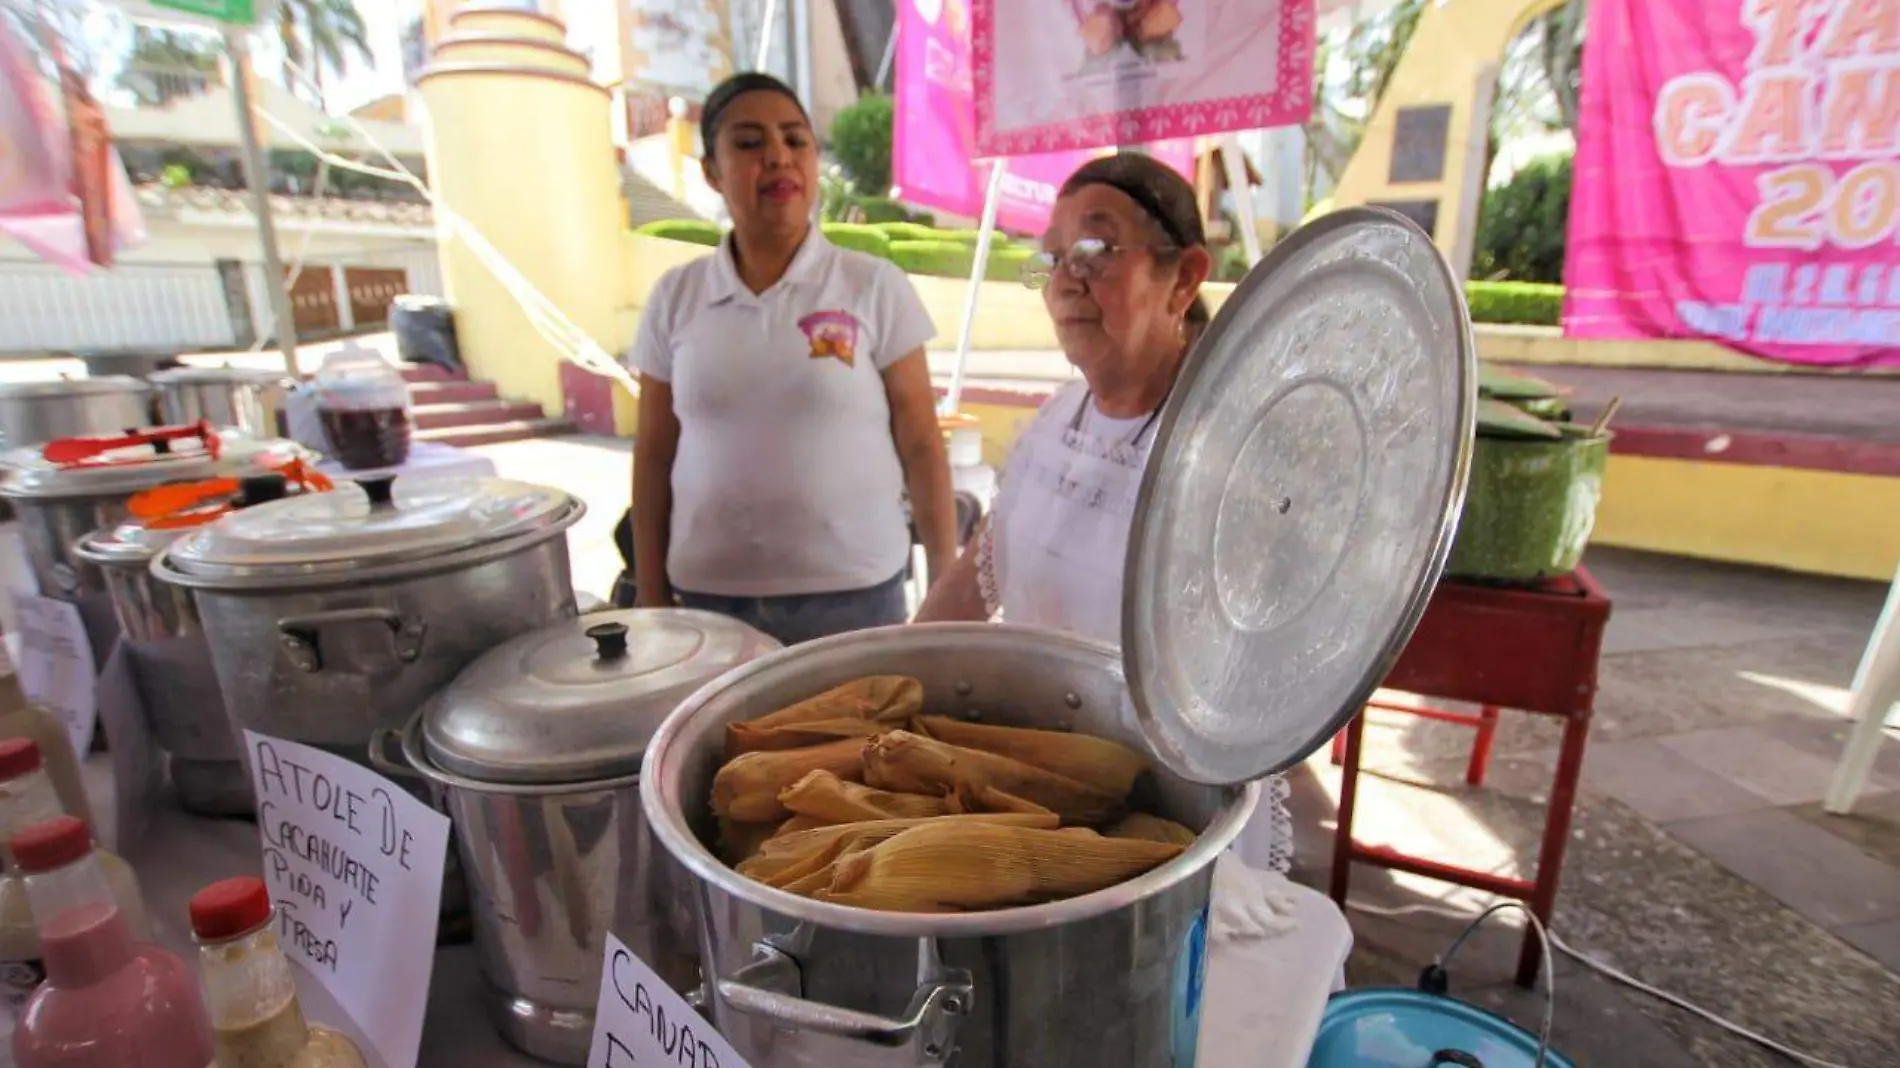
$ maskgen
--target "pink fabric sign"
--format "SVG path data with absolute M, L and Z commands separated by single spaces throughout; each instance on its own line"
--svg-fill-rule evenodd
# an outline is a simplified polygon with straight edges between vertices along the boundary
M 986 155 L 1014 155 L 1284 126 L 1303 122 L 1311 113 L 1314 89 L 1315 0 L 972 0 L 977 152 Z
M 1841 366 L 1900 365 L 1900 58 L 1900 0 L 1701 0 L 1689 4 L 1647 0 L 1591 0 L 1584 56 L 1581 113 L 1567 250 L 1565 332 L 1577 338 L 1708 338 L 1756 355 L 1785 362 Z
M 905 201 L 972 218 L 981 216 L 990 166 L 974 158 L 974 108 L 969 40 L 969 0 L 900 0 L 893 156 L 893 175 L 899 196 Z M 1007 230 L 1036 234 L 1045 230 L 1060 183 L 1097 152 L 1066 151 L 1010 158 L 1007 163 L 999 196 L 998 225 Z M 1152 145 L 1152 154 L 1191 179 L 1196 158 L 1192 138 Z

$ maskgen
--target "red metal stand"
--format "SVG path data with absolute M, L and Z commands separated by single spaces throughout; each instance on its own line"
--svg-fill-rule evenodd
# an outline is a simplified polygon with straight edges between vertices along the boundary
M 1583 568 L 1572 575 L 1530 588 L 1497 588 L 1447 581 L 1439 585 L 1415 634 L 1385 682 L 1388 689 L 1480 705 L 1478 714 L 1375 702 L 1368 706 L 1472 726 L 1476 733 L 1466 770 L 1466 783 L 1481 787 L 1487 773 L 1500 710 L 1508 708 L 1565 719 L 1565 725 L 1533 879 L 1508 878 L 1353 841 L 1352 831 L 1365 716 L 1362 712 L 1333 742 L 1332 759 L 1343 766 L 1330 895 L 1344 907 L 1353 861 L 1459 884 L 1524 902 L 1548 925 L 1561 877 L 1595 693 L 1602 636 L 1611 602 Z M 1524 988 L 1534 987 L 1542 950 L 1533 932 L 1526 932 L 1515 980 Z

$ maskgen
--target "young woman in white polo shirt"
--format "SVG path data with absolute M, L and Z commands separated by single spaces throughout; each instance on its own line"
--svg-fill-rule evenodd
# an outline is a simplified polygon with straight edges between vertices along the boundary
M 888 261 L 831 245 L 811 222 L 818 183 L 818 140 L 792 89 L 767 75 L 747 72 L 725 81 L 707 99 L 702 116 L 706 178 L 728 204 L 734 229 L 714 254 L 663 275 L 646 309 L 630 359 L 642 385 L 633 480 L 633 535 L 638 603 L 643 606 L 682 604 L 735 616 L 788 644 L 905 620 L 903 582 L 914 523 L 933 575 L 944 574 L 956 557 L 954 503 L 924 346 L 936 330 L 905 275 Z

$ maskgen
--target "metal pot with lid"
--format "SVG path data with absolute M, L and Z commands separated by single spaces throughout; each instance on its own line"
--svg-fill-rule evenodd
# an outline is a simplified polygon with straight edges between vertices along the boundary
M 846 1068 L 900 1063 L 985 1068 L 1033 1064 L 1187 1068 L 1195 1062 L 1213 862 L 1244 826 L 1258 795 L 1253 780 L 1299 762 L 1355 715 L 1403 648 L 1445 565 L 1467 477 L 1475 402 L 1474 346 L 1460 286 L 1425 233 L 1392 212 L 1355 208 L 1322 218 L 1281 243 L 1237 288 L 1189 356 L 1165 406 L 1135 504 L 1126 568 L 1121 649 L 1030 627 L 983 624 L 911 626 L 824 639 L 767 656 L 711 682 L 679 708 L 649 745 L 640 786 L 655 837 L 693 877 L 711 1019 L 754 1068 Z M 795 896 L 740 876 L 713 854 L 709 788 L 723 756 L 724 728 L 869 674 L 907 674 L 922 681 L 926 711 L 1010 725 L 1075 729 L 1143 748 L 1153 757 L 1151 810 L 1200 832 L 1195 845 L 1134 880 L 1079 897 L 1020 908 L 947 915 L 878 912 Z
M 610 931 L 682 991 L 698 985 L 691 902 L 679 870 L 651 839 L 639 799 L 638 772 L 649 741 L 669 712 L 703 683 L 779 647 L 774 640 L 729 617 L 688 610 L 643 610 L 596 613 L 519 636 L 481 656 L 410 720 L 400 736 L 405 767 L 390 764 L 379 741 L 372 758 L 389 774 L 421 774 L 442 788 L 474 900 L 474 927 L 492 1020 L 511 1045 L 559 1064 L 586 1064 L 605 937 Z
M 97 565 L 78 556 L 73 547 L 89 533 L 116 525 L 126 517 L 126 503 L 134 494 L 169 483 L 268 473 L 310 456 L 305 449 L 289 441 L 245 439 L 200 425 L 138 430 L 115 436 L 60 439 L 0 456 L 0 496 L 12 504 L 19 518 L 28 560 L 39 594 L 76 603 L 84 617 L 96 660 L 102 664 L 118 634 L 105 578 Z
M 209 816 L 245 816 L 255 810 L 251 783 L 239 758 L 240 745 L 230 728 L 191 591 L 158 581 L 150 572 L 151 561 L 164 548 L 227 511 L 284 498 L 293 489 L 290 477 L 274 473 L 160 488 L 142 493 L 128 504 L 137 517 L 88 535 L 74 546 L 75 556 L 101 569 L 120 630 L 121 647 L 128 656 L 154 741 L 170 756 L 169 771 L 180 805 L 188 811 Z M 330 488 L 327 480 L 296 467 L 297 490 L 305 492 Z M 152 500 L 162 494 L 173 499 L 170 505 Z
M 0 448 L 18 449 L 64 438 L 111 434 L 153 423 L 147 384 L 129 376 L 101 376 L 42 382 L 0 383 Z
M 245 435 L 257 438 L 283 437 L 288 432 L 283 422 L 286 398 L 294 381 L 285 372 L 227 367 L 180 367 L 153 373 L 146 378 L 156 390 L 163 418 L 168 422 L 179 423 L 206 420 L 216 426 L 233 428 Z

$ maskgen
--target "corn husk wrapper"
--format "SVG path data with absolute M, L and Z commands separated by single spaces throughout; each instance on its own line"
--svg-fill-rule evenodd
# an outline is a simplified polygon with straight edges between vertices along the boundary
M 781 830 L 780 825 L 773 823 L 746 823 L 723 818 L 717 820 L 719 832 L 716 848 L 718 855 L 729 864 L 737 864 L 752 856 L 762 844 Z
M 783 888 L 788 884 L 820 870 L 854 847 L 867 848 L 905 831 L 935 821 L 962 822 L 988 822 L 1034 828 L 1053 829 L 1056 825 L 1055 817 L 1020 814 L 979 814 L 971 815 L 868 821 L 830 826 L 785 835 L 765 841 L 750 858 L 735 867 L 739 873 L 767 885 Z
M 948 717 L 919 715 L 913 722 L 916 733 L 950 744 L 1004 756 L 1070 778 L 1106 794 L 1127 796 L 1139 775 L 1150 767 L 1147 759 L 1133 750 L 1109 740 L 1070 732 L 1010 727 L 974 723 Z
M 1103 824 L 1121 815 L 1124 795 L 1103 793 L 1073 779 L 1000 755 L 956 746 L 905 731 L 892 731 L 870 739 L 864 746 L 864 779 L 869 785 L 898 792 L 950 795 L 962 788 L 988 787 L 1034 803 L 1059 815 L 1065 824 Z
M 959 787 L 947 800 L 956 812 L 971 813 L 1024 813 L 1042 815 L 1055 815 L 1049 809 L 991 786 L 966 784 Z
M 811 818 L 827 825 L 885 819 L 918 818 L 946 815 L 960 811 L 951 799 L 915 794 L 897 793 L 843 780 L 827 771 L 817 769 L 780 793 L 779 802 L 797 816 Z M 971 809 L 967 811 L 990 811 L 986 809 Z
M 864 739 L 890 728 L 871 719 L 839 718 L 764 729 L 754 729 L 745 724 L 733 724 L 728 727 L 728 746 L 725 758 L 729 760 L 748 752 L 765 752 L 780 751 L 851 738 Z
M 1131 812 L 1106 828 L 1103 833 L 1110 838 L 1134 839 L 1175 844 L 1184 847 L 1191 846 L 1198 838 L 1195 832 L 1180 824 L 1147 813 Z
M 795 815 L 778 826 L 772 837 L 775 838 L 804 831 L 832 825 L 831 821 L 820 820 L 809 816 L 801 815 Z
M 746 752 L 726 762 L 714 776 L 711 805 L 716 816 L 747 823 L 779 822 L 792 814 L 778 801 L 780 792 L 814 770 L 827 770 L 842 779 L 861 780 L 865 742 L 857 738 L 848 738 L 824 744 L 788 750 Z
M 875 846 L 837 859 L 830 887 L 812 892 L 816 900 L 888 911 L 915 912 L 975 911 L 1029 905 L 1087 894 L 1137 876 L 1179 855 L 1180 846 L 1132 839 L 1107 838 L 1070 829 L 1051 831 L 1014 826 L 937 820 L 903 832 Z
M 855 721 L 890 726 L 900 725 L 921 711 L 923 694 L 920 681 L 902 676 L 871 676 L 851 682 L 753 720 L 727 725 L 726 754 L 728 760 L 745 752 L 794 748 L 832 737 L 864 737 L 877 732 L 873 729 L 861 734 L 842 735 L 835 732 L 845 729 L 843 721 Z M 826 724 L 831 733 L 814 735 L 818 724 Z

